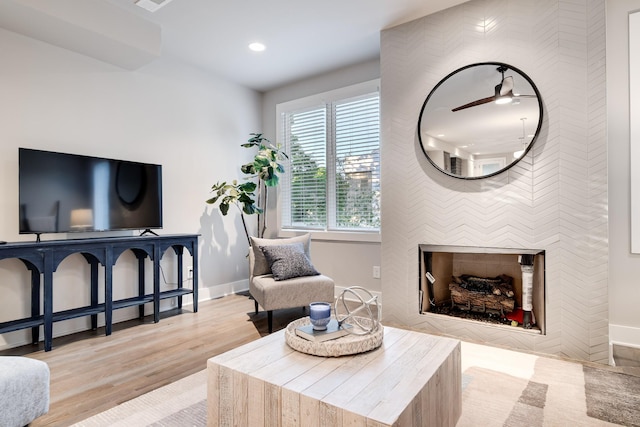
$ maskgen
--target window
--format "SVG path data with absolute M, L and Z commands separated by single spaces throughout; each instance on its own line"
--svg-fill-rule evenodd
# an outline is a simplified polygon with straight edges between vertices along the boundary
M 475 166 L 477 170 L 476 176 L 481 175 L 486 175 L 494 173 L 502 169 L 506 166 L 506 158 L 486 158 L 484 159 L 479 159 L 475 161 Z
M 281 229 L 307 229 L 331 231 L 380 231 L 380 115 L 378 82 L 374 81 L 287 103 L 278 105 L 278 140 L 289 157 L 282 180 L 280 200 Z

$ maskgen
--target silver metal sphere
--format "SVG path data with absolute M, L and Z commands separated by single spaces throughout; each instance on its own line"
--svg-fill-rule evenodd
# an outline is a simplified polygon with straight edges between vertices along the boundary
M 345 288 L 336 299 L 334 307 L 335 315 L 340 325 L 347 322 L 355 327 L 345 329 L 350 333 L 356 335 L 365 335 L 373 333 L 380 327 L 381 311 L 377 302 L 377 296 L 373 296 L 367 289 L 357 286 Z M 352 300 L 359 301 L 360 305 L 351 310 L 347 304 L 347 300 Z

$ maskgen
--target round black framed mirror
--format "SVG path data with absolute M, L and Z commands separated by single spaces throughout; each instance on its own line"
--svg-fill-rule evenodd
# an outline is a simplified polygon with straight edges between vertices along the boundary
M 535 141 L 541 128 L 543 112 L 541 96 L 534 83 L 525 73 L 510 65 L 498 62 L 487 62 L 468 65 L 452 72 L 439 82 L 428 95 L 421 109 L 418 124 L 418 136 L 422 150 L 430 162 L 443 173 L 460 179 L 478 179 L 493 176 L 507 170 L 525 156 Z

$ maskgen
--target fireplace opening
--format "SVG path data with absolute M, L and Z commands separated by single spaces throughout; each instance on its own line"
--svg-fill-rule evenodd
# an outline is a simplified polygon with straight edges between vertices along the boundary
M 419 309 L 421 314 L 428 315 L 448 316 L 512 328 L 532 333 L 545 334 L 545 251 L 536 249 L 493 248 L 431 245 L 423 244 L 419 246 Z

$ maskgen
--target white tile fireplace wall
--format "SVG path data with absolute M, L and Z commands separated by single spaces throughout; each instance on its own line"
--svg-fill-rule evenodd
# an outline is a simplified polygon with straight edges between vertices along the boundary
M 606 363 L 608 358 L 608 264 L 607 160 L 605 85 L 605 1 L 511 0 L 475 0 L 381 32 L 383 196 L 382 203 L 382 286 L 385 322 L 504 346 Z M 522 70 L 536 83 L 544 103 L 544 122 L 535 146 L 520 163 L 505 173 L 488 179 L 465 181 L 443 175 L 428 162 L 418 145 L 416 129 L 420 107 L 431 89 L 447 74 L 467 64 L 492 61 L 508 63 Z M 418 248 L 420 244 L 516 248 L 539 248 L 546 251 L 546 335 L 530 335 L 453 318 L 418 314 Z

